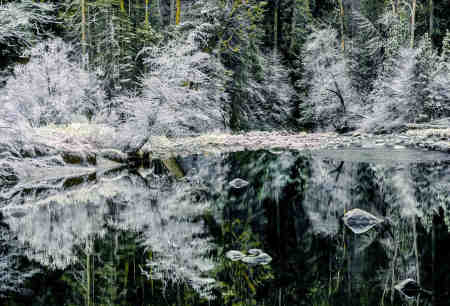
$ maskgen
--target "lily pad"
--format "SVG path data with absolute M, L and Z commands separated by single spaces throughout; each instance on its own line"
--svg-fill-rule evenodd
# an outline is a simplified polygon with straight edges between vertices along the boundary
M 383 220 L 378 218 L 371 214 L 363 210 L 357 208 L 349 211 L 344 215 L 343 220 L 345 225 L 356 234 L 361 234 L 366 232 L 378 224 L 383 222 Z

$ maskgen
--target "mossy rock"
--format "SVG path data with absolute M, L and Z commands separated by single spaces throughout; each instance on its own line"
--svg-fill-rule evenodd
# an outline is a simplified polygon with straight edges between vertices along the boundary
M 112 149 L 102 149 L 99 154 L 104 158 L 106 159 L 120 163 L 127 163 L 128 159 L 128 155 L 118 150 Z
M 85 165 L 96 165 L 97 161 L 96 154 L 92 152 L 72 151 L 66 151 L 62 153 L 61 154 L 62 158 L 64 162 L 68 164 Z

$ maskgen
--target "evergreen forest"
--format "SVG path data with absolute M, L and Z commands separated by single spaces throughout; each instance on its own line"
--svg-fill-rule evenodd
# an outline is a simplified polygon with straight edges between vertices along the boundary
M 0 306 L 54 305 L 263 306 L 373 306 L 449 306 L 450 295 L 450 0 L 0 0 Z
M 281 130 L 292 131 L 349 131 L 359 129 L 391 130 L 405 123 L 423 122 L 450 116 L 450 20 L 447 16 L 450 11 L 450 3 L 445 0 L 322 0 L 224 1 L 152 0 L 3 1 L 0 10 L 0 60 L 2 104 L 9 104 L 33 127 L 76 122 L 106 123 L 114 126 L 132 122 L 140 128 L 139 133 L 172 136 L 184 136 L 215 131 Z

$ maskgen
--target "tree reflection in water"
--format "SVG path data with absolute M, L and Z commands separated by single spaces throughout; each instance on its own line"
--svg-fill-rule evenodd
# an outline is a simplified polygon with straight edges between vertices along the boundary
M 86 174 L 68 178 L 41 180 L 35 189 L 27 184 L 15 185 L 15 196 L 2 202 L 1 274 L 3 300 L 26 305 L 32 300 L 39 305 L 89 305 L 100 304 L 118 305 L 141 304 L 164 305 L 325 305 L 402 305 L 404 297 L 394 288 L 405 279 L 412 279 L 422 291 L 413 297 L 419 305 L 444 305 L 449 299 L 450 280 L 448 255 L 450 216 L 450 161 L 403 163 L 388 163 L 364 161 L 343 161 L 286 151 L 281 152 L 257 151 L 210 156 L 197 155 L 165 161 L 153 160 L 147 169 L 126 169 Z M 377 227 L 356 235 L 343 225 L 342 216 L 356 207 L 389 221 L 389 228 Z M 252 266 L 239 261 L 231 261 L 225 255 L 230 249 L 245 253 L 252 249 L 262 249 L 274 259 L 269 264 Z M 237 177 L 246 178 L 248 185 L 237 190 L 228 184 Z

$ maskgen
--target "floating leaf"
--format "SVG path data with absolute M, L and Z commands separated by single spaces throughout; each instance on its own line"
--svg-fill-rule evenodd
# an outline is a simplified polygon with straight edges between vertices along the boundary
M 349 228 L 356 234 L 360 234 L 366 232 L 378 224 L 384 221 L 367 212 L 363 210 L 355 208 L 349 211 L 344 215 L 343 220 L 345 225 Z

